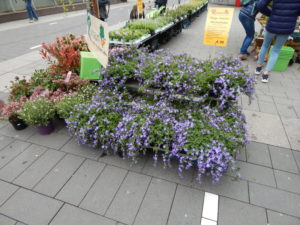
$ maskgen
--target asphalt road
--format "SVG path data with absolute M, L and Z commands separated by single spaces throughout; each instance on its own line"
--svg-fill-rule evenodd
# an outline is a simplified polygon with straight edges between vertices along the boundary
M 64 17 L 61 16 L 56 20 L 57 15 L 52 15 L 47 17 L 48 21 L 42 17 L 41 17 L 39 21 L 29 25 L 26 20 L 21 21 L 25 24 L 12 29 L 7 29 L 0 32 L 0 62 L 9 59 L 22 55 L 34 50 L 38 50 L 40 48 L 38 46 L 43 42 L 49 43 L 53 41 L 56 37 L 64 35 L 71 33 L 77 35 L 86 34 L 86 15 L 84 11 L 81 11 L 69 17 L 68 16 Z M 112 26 L 121 22 L 128 20 L 131 8 L 133 3 L 129 2 L 111 6 L 108 21 L 109 26 Z

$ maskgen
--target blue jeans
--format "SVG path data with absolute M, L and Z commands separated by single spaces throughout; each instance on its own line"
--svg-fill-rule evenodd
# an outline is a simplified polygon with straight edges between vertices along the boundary
M 26 7 L 28 14 L 29 19 L 32 20 L 34 17 L 34 19 L 38 19 L 37 15 L 36 15 L 35 11 L 32 6 L 32 0 L 26 0 Z
M 258 61 L 259 64 L 263 64 L 264 62 L 265 57 L 267 54 L 273 39 L 276 37 L 276 40 L 269 58 L 265 71 L 271 71 L 273 68 L 278 58 L 280 50 L 286 41 L 288 39 L 289 35 L 286 35 L 274 34 L 267 31 L 265 31 L 264 41 L 262 46 L 260 52 L 259 56 Z
M 252 42 L 254 37 L 255 29 L 254 23 L 255 21 L 247 16 L 240 12 L 239 15 L 239 19 L 245 30 L 246 34 L 246 36 L 243 42 L 242 46 L 240 50 L 240 54 L 247 54 L 247 50 L 249 46 L 250 46 Z

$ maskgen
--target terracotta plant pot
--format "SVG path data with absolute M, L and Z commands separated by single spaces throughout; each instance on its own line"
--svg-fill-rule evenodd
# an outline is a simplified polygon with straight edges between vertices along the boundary
M 15 115 L 11 115 L 8 119 L 9 122 L 11 123 L 15 130 L 22 130 L 28 127 L 28 125 L 21 119 L 17 117 L 19 116 Z
M 37 130 L 39 134 L 43 135 L 47 135 L 53 132 L 54 130 L 54 126 L 51 120 L 48 125 L 42 126 L 37 126 Z

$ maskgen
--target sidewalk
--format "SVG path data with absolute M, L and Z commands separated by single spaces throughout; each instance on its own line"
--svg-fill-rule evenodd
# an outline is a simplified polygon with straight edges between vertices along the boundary
M 262 84 L 258 79 L 254 101 L 249 106 L 247 97 L 241 96 L 240 104 L 246 116 L 252 141 L 242 152 L 238 161 L 242 179 L 234 182 L 230 176 L 226 176 L 217 184 L 211 184 L 211 180 L 203 178 L 201 185 L 195 182 L 193 170 L 185 172 L 183 180 L 178 177 L 175 162 L 172 169 L 165 170 L 161 164 L 153 167 L 150 155 L 140 159 L 138 164 L 132 166 L 130 161 L 121 159 L 117 156 L 100 157 L 101 152 L 77 145 L 75 140 L 71 138 L 63 124 L 57 123 L 55 132 L 47 136 L 40 136 L 32 127 L 16 132 L 6 121 L 0 121 L 0 225 L 20 224 L 39 225 L 114 225 L 166 225 L 186 225 L 300 225 L 300 77 L 299 64 L 295 64 L 284 73 L 273 72 L 269 84 Z M 236 55 L 242 41 L 244 32 L 237 18 L 239 8 L 235 12 L 228 48 L 202 46 L 206 12 L 196 19 L 191 26 L 169 42 L 165 47 L 177 52 L 186 52 L 198 58 L 203 59 L 225 52 Z M 47 67 L 36 51 L 0 63 L 0 98 L 7 95 L 6 85 L 17 75 L 30 76 L 34 69 Z M 254 69 L 255 62 L 250 59 L 246 62 L 251 73 Z

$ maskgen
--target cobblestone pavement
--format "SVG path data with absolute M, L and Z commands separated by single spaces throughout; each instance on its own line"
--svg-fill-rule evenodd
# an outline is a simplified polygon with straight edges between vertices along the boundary
M 20 224 L 39 225 L 108 225 L 112 224 L 175 225 L 189 224 L 194 225 L 300 225 L 300 209 L 300 73 L 297 69 L 299 64 L 288 68 L 285 73 L 273 72 L 269 84 L 257 83 L 255 99 L 250 106 L 246 97 L 241 96 L 240 103 L 244 110 L 249 125 L 252 142 L 243 150 L 238 162 L 242 178 L 234 182 L 228 173 L 218 184 L 213 184 L 205 177 L 200 185 L 194 181 L 195 171 L 191 170 L 186 172 L 183 179 L 178 178 L 175 161 L 172 169 L 165 170 L 161 164 L 153 167 L 150 155 L 142 157 L 136 165 L 117 156 L 101 157 L 101 152 L 77 145 L 75 140 L 69 135 L 62 122 L 56 121 L 56 131 L 48 136 L 41 136 L 31 127 L 21 131 L 16 131 L 5 121 L 0 121 L 0 225 Z M 203 35 L 206 13 L 200 16 L 191 26 L 165 46 L 179 52 L 187 52 L 198 58 L 206 58 L 223 52 L 237 54 L 244 33 L 237 19 L 238 8 L 236 9 L 228 48 L 215 48 L 202 45 Z M 5 87 L 15 75 L 29 76 L 34 69 L 44 68 L 46 65 L 35 51 L 0 63 L 0 97 L 5 98 L 7 95 Z M 253 70 L 255 63 L 249 59 L 249 69 Z

